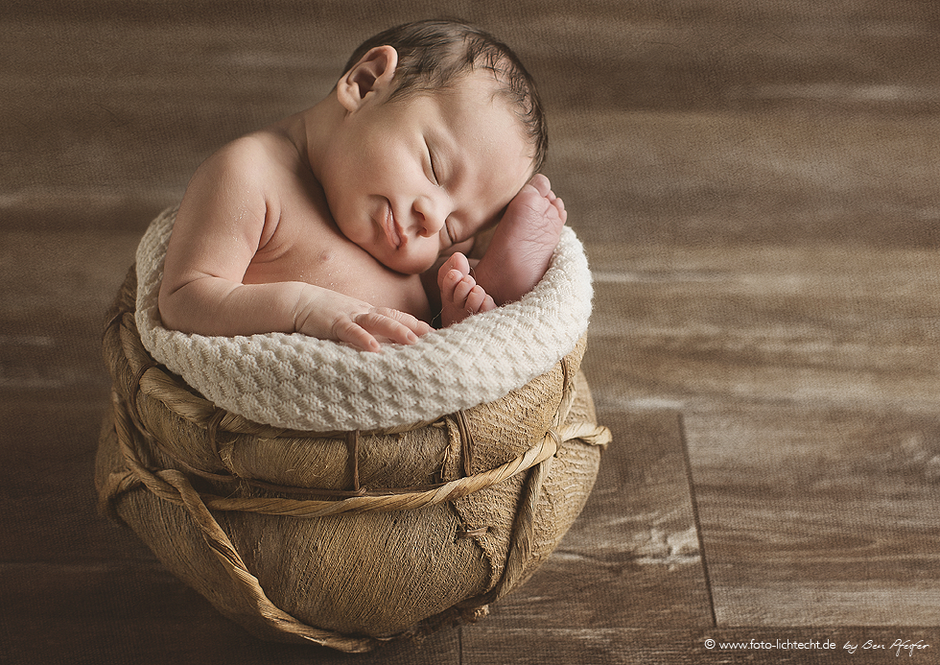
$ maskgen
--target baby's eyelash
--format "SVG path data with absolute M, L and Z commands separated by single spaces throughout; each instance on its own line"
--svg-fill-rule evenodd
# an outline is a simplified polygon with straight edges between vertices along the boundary
M 433 154 L 427 144 L 426 145 L 432 179 L 435 184 L 440 185 L 440 183 L 437 172 L 435 166 L 435 161 L 433 157 Z

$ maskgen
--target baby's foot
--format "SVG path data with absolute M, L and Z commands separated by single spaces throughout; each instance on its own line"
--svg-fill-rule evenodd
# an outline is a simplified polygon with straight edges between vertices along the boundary
M 442 303 L 441 324 L 445 327 L 461 321 L 470 315 L 495 309 L 496 305 L 494 301 L 474 279 L 470 274 L 470 267 L 467 257 L 461 253 L 456 252 L 440 268 L 438 274 L 438 281 Z
M 474 270 L 477 283 L 500 305 L 518 300 L 527 293 L 541 280 L 549 266 L 567 217 L 562 199 L 555 195 L 547 177 L 538 173 L 528 184 L 524 186 L 508 206 L 483 257 Z

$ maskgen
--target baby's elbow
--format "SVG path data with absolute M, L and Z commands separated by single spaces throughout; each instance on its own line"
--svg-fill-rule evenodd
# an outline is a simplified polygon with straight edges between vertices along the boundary
M 165 283 L 161 286 L 158 296 L 158 312 L 164 328 L 185 332 L 185 317 L 182 310 L 179 294 L 179 289 L 169 289 Z

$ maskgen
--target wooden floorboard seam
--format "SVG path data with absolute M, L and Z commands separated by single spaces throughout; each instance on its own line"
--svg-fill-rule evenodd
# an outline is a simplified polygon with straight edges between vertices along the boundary
M 677 412 L 678 430 L 681 448 L 684 460 L 691 509 L 697 537 L 706 597 L 708 605 L 712 627 L 718 627 L 714 600 L 704 540 L 704 534 L 699 514 L 697 498 L 684 419 L 681 412 Z

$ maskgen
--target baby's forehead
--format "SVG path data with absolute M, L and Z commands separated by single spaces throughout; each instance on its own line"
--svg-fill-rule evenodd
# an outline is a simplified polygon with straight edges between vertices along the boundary
M 442 99 L 453 99 L 466 95 L 475 100 L 481 100 L 487 109 L 510 120 L 510 124 L 516 129 L 517 136 L 531 151 L 534 164 L 535 144 L 528 131 L 523 116 L 524 110 L 510 93 L 505 83 L 498 80 L 494 74 L 487 70 L 476 69 L 469 73 L 460 75 L 445 85 L 423 91 L 419 93 Z M 438 120 L 442 124 L 446 124 L 451 118 L 443 117 Z
M 441 98 L 458 94 L 471 95 L 490 103 L 502 106 L 506 112 L 514 115 L 521 126 L 525 125 L 518 114 L 522 110 L 521 105 L 514 101 L 507 83 L 499 79 L 495 73 L 488 69 L 477 68 L 456 75 L 441 84 L 416 87 L 415 94 Z
M 463 90 L 478 94 L 492 101 L 500 100 L 508 107 L 515 106 L 510 96 L 511 91 L 507 82 L 499 77 L 498 73 L 491 69 L 478 67 L 456 75 L 444 85 L 437 88 L 436 93 L 441 94 L 446 94 L 455 90 Z

